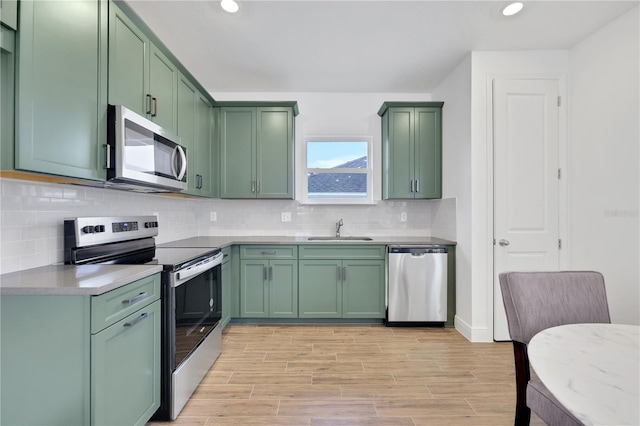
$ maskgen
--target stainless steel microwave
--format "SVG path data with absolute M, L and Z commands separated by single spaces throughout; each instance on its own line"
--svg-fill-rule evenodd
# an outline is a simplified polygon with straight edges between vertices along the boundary
M 177 192 L 187 189 L 187 152 L 186 148 L 177 143 L 177 138 L 155 123 L 121 105 L 108 105 L 107 118 L 107 186 L 115 188 L 144 192 Z

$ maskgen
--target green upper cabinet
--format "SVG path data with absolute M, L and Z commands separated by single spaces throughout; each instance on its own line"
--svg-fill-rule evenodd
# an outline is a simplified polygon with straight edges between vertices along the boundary
M 220 119 L 221 181 L 221 198 L 271 198 L 294 199 L 294 118 L 298 111 L 296 102 L 264 102 L 260 103 L 222 102 L 215 104 L 219 107 Z
M 178 83 L 178 71 L 176 66 L 154 45 L 146 34 L 114 3 L 109 2 L 109 103 L 115 105 L 123 105 L 155 122 L 170 132 L 175 133 L 177 125 Z
M 108 9 L 106 1 L 25 1 L 20 3 L 18 43 L 18 69 L 16 145 L 15 169 L 97 180 L 105 179 L 105 162 L 107 86 L 107 41 Z
M 383 199 L 428 199 L 441 198 L 442 192 L 442 110 L 443 102 L 385 102 L 378 112 L 382 119 L 382 154 L 383 176 L 382 195 Z
M 214 110 L 208 99 L 199 93 L 196 100 L 195 143 L 195 151 L 194 156 L 189 156 L 194 160 L 192 163 L 195 167 L 195 180 L 194 185 L 189 184 L 189 191 L 195 185 L 194 194 L 209 197 L 216 197 L 218 194 L 218 178 L 214 173 L 219 169 L 213 165 L 215 154 L 213 133 L 215 127 Z
M 17 30 L 18 18 L 18 0 L 0 0 L 0 16 L 1 22 L 13 30 Z
M 0 28 L 0 92 L 2 95 L 0 98 L 0 169 L 5 170 L 10 170 L 14 169 L 14 124 L 15 116 L 14 112 L 15 90 L 15 32 L 2 26 Z M 4 5 L 2 11 L 4 14 Z
M 212 106 L 208 99 L 200 93 L 188 79 L 180 74 L 178 84 L 178 134 L 181 144 L 186 148 L 188 161 L 187 174 L 188 189 L 184 192 L 194 195 L 213 197 L 217 196 L 217 179 L 213 172 L 217 169 L 212 164 L 214 160 L 214 140 L 213 136 L 214 122 L 214 115 Z
M 217 194 L 217 180 L 213 174 L 214 167 L 212 167 L 213 157 L 213 109 L 209 100 L 198 91 L 188 78 L 180 74 L 178 82 L 178 128 L 177 134 L 181 144 L 186 148 L 188 161 L 187 174 L 188 189 L 184 192 L 194 195 L 213 197 Z

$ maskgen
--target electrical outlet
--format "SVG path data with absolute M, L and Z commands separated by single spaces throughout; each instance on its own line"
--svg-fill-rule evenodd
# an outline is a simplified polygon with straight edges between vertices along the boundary
M 291 212 L 282 212 L 281 217 L 281 221 L 284 222 L 291 222 Z
M 210 221 L 213 222 L 217 221 L 217 212 L 213 211 L 211 211 L 210 214 Z
M 406 222 L 407 220 L 407 213 L 405 212 L 401 212 L 400 219 L 401 222 Z

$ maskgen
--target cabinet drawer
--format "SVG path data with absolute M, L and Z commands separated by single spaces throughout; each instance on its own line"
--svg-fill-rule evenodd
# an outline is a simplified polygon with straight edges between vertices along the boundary
M 299 258 L 302 259 L 385 259 L 385 245 L 346 245 L 340 244 L 338 245 L 299 245 Z
M 248 245 L 243 245 L 240 249 L 240 253 L 241 259 L 297 259 L 298 253 L 297 246 L 275 245 L 266 246 Z
M 160 274 L 155 274 L 145 278 L 98 296 L 91 297 L 91 330 L 92 334 L 97 332 L 131 314 L 141 308 L 160 298 Z

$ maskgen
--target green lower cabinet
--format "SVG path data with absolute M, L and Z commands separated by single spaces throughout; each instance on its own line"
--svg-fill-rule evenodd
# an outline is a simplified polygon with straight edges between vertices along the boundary
M 240 316 L 246 318 L 296 318 L 298 314 L 298 266 L 296 260 L 266 260 L 241 260 L 240 307 Z
M 98 296 L 34 295 L 3 295 L 0 299 L 0 386 L 3 390 L 0 396 L 0 425 L 42 425 L 51 426 L 88 425 L 105 426 L 144 425 L 158 408 L 160 399 L 160 275 L 156 274 Z M 141 293 L 148 295 L 140 300 Z
M 91 337 L 92 352 L 91 361 L 91 425 L 144 425 L 159 407 L 160 395 L 160 350 L 160 326 L 161 322 L 160 301 L 157 301 Z
M 384 277 L 385 265 L 384 260 L 300 260 L 300 318 L 354 318 L 367 319 L 384 317 Z

